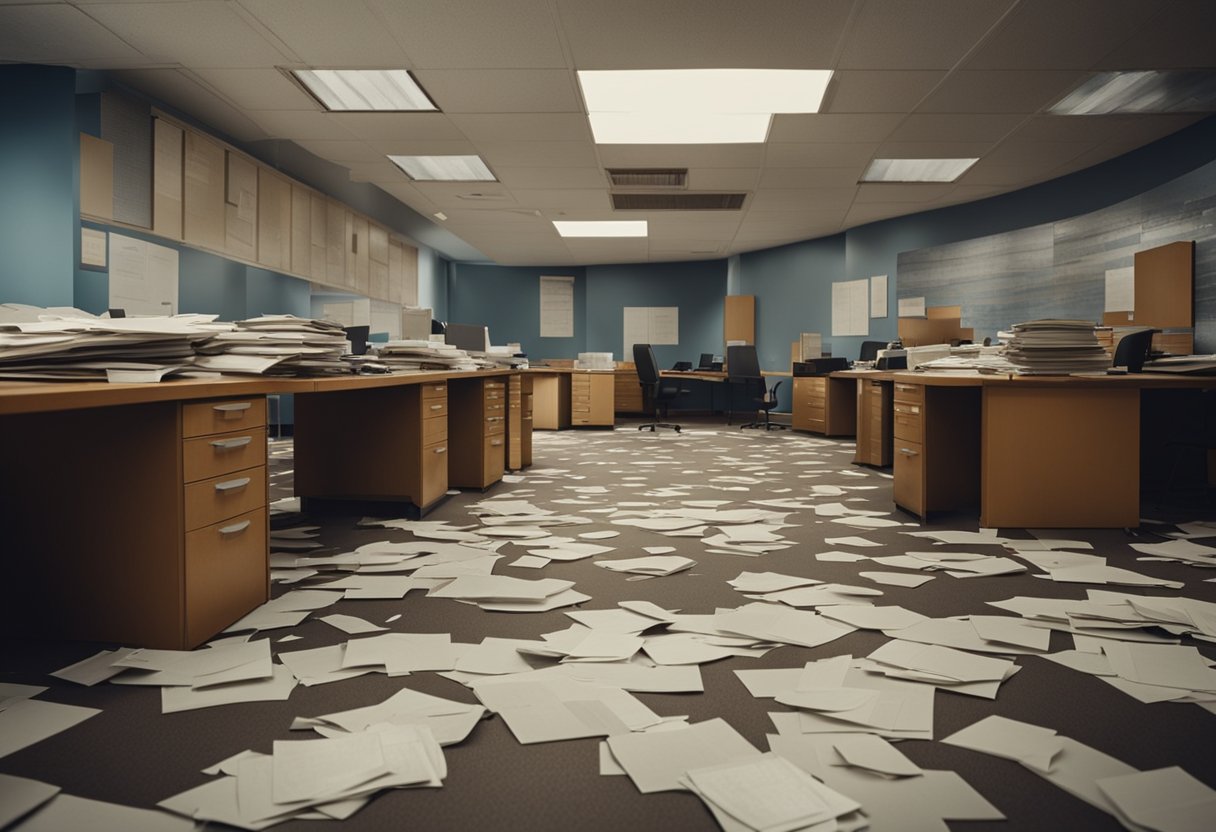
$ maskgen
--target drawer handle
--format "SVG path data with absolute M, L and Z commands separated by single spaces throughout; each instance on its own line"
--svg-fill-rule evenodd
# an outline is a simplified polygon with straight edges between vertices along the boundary
M 443 410 L 444 405 L 440 404 L 435 404 L 437 405 L 431 405 L 430 408 L 433 411 Z
M 436 386 L 432 388 L 433 392 L 440 393 L 445 391 L 445 386 Z
M 502 440 L 492 440 L 491 442 L 491 446 L 500 446 L 504 443 L 503 442 Z
M 250 484 L 252 478 L 248 477 L 243 477 L 214 484 L 215 491 L 223 493 L 229 491 L 243 488 Z
M 251 520 L 248 519 L 240 522 L 219 528 L 218 531 L 221 535 L 229 535 L 236 534 L 245 530 L 251 525 Z
M 435 454 L 441 454 L 446 453 L 448 449 L 445 445 L 444 447 L 435 448 L 434 451 Z
M 213 406 L 214 411 L 222 413 L 227 417 L 231 417 L 231 414 L 235 414 L 248 410 L 252 407 L 252 402 L 247 401 L 245 402 L 229 403 Z
M 919 455 L 919 451 L 914 451 L 909 448 L 899 448 L 899 452 L 907 456 L 915 456 Z
M 233 450 L 234 449 L 244 447 L 250 444 L 252 440 L 252 436 L 245 436 L 222 440 L 215 440 L 210 442 L 211 446 L 221 451 Z

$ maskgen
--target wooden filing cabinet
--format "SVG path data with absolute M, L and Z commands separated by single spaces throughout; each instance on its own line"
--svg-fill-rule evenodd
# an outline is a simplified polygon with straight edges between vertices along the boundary
M 438 380 L 405 385 L 346 389 L 297 395 L 295 399 L 295 490 L 305 507 L 323 508 L 325 503 L 335 500 L 400 504 L 424 512 L 440 500 L 448 489 L 449 428 L 448 423 L 448 381 Z
M 833 379 L 827 376 L 805 376 L 793 378 L 793 404 L 791 423 L 793 429 L 818 433 L 829 436 L 853 436 L 856 430 L 856 395 L 852 384 L 842 379 Z
M 507 389 L 507 433 L 506 468 L 513 471 L 520 470 L 531 464 L 532 398 L 531 385 L 532 377 L 522 374 L 515 374 L 509 377 Z
M 855 463 L 882 467 L 892 466 L 893 410 L 893 384 L 888 381 L 860 378 L 856 380 L 857 390 L 857 434 Z
M 0 612 L 8 631 L 172 649 L 196 647 L 269 598 L 265 397 L 152 402 L 44 413 L 9 415 L 0 420 L 0 454 L 7 474 L 0 479 L 0 514 L 7 550 L 24 556 L 11 558 L 13 592 Z M 45 465 L 48 447 L 72 464 L 70 470 Z
M 587 426 L 612 427 L 614 423 L 614 399 L 615 373 L 607 372 L 586 371 L 573 373 L 571 380 L 571 422 L 574 427 Z
M 896 381 L 893 387 L 893 496 L 895 504 L 925 519 L 931 511 L 974 509 L 979 506 L 980 424 L 980 389 L 975 387 L 929 387 L 919 384 Z
M 449 390 L 449 428 L 453 436 L 461 436 L 461 441 L 453 443 L 448 462 L 448 484 L 453 487 L 485 489 L 503 477 L 507 440 L 507 417 L 508 401 L 507 378 L 500 377 L 485 379 L 465 379 L 451 382 Z
M 626 367 L 618 367 L 614 372 L 614 409 L 617 414 L 642 414 L 646 412 L 644 397 L 635 365 L 630 364 Z
M 571 372 L 540 372 L 529 373 L 532 379 L 534 393 L 533 398 L 533 428 L 539 430 L 561 430 L 571 426 Z

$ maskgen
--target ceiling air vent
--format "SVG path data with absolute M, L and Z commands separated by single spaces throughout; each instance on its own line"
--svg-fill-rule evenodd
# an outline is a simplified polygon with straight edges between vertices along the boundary
M 665 188 L 682 189 L 686 187 L 688 171 L 686 168 L 641 168 L 633 169 L 623 168 L 613 169 L 606 170 L 611 186 L 615 188 Z
M 745 193 L 699 193 L 612 193 L 613 207 L 618 210 L 685 211 L 715 211 L 740 210 L 746 197 Z

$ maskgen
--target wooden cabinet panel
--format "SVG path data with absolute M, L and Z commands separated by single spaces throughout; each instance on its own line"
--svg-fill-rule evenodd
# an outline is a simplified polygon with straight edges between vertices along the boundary
M 188 533 L 185 539 L 185 574 L 186 642 L 199 645 L 265 601 L 268 570 L 268 534 L 267 511 L 265 505 L 249 512 Z

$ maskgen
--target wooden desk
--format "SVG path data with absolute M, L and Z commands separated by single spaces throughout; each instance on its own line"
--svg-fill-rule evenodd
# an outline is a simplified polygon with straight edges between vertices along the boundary
M 7 596 L 0 610 L 9 634 L 77 638 L 173 649 L 193 648 L 268 598 L 268 532 L 265 393 L 291 391 L 294 383 L 263 379 L 136 384 L 7 382 L 0 384 L 0 458 L 5 459 L 0 484 L 0 512 L 9 572 Z
M 855 436 L 857 429 L 857 384 L 850 380 L 834 380 L 829 376 L 801 376 L 793 378 L 793 411 L 791 425 L 793 429 L 818 433 L 828 436 Z
M 539 430 L 561 430 L 572 426 L 587 427 L 614 427 L 614 370 L 588 370 L 569 368 L 532 367 L 527 372 L 533 382 L 533 428 Z
M 1023 377 L 894 373 L 894 495 L 896 504 L 923 517 L 930 511 L 966 509 L 979 505 L 981 527 L 1136 527 L 1139 522 L 1141 397 L 1145 389 L 1207 389 L 1216 384 L 1213 379 L 1170 378 L 1148 375 L 1068 377 Z
M 854 393 L 856 401 L 856 450 L 854 463 L 883 467 L 892 466 L 893 412 L 893 375 L 889 371 L 859 370 L 834 371 L 829 377 L 829 387 L 841 386 L 843 396 L 848 387 L 855 387 Z

